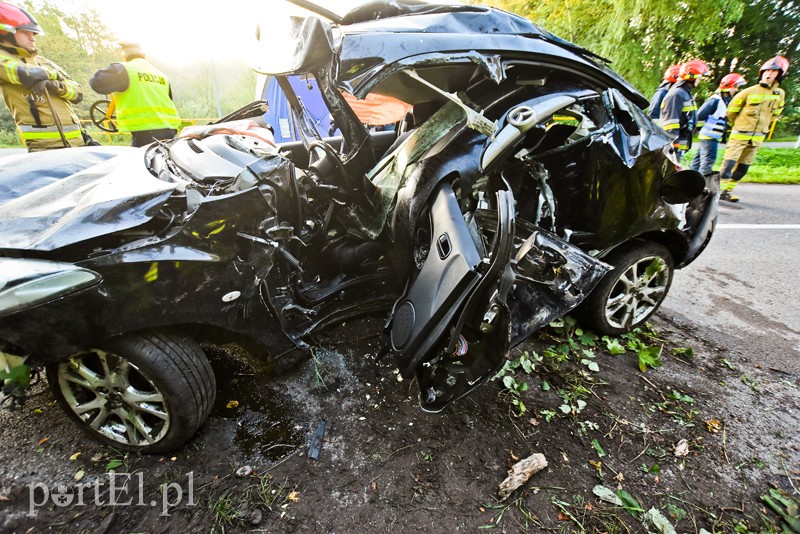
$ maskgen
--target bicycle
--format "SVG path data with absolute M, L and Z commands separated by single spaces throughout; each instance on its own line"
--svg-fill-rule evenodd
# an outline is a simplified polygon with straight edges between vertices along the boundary
M 113 96 L 107 99 L 102 99 L 95 102 L 90 106 L 90 117 L 93 124 L 101 130 L 106 132 L 113 133 L 118 132 L 115 111 L 115 102 Z

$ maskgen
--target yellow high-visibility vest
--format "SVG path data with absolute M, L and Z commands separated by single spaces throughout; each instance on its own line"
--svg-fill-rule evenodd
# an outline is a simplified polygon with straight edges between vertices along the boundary
M 168 128 L 177 129 L 180 125 L 180 120 L 174 103 L 169 96 L 170 88 L 167 77 L 143 58 L 136 58 L 123 64 L 127 71 L 129 79 L 129 86 L 126 91 L 113 93 L 115 100 L 115 105 L 118 129 L 127 132 Z

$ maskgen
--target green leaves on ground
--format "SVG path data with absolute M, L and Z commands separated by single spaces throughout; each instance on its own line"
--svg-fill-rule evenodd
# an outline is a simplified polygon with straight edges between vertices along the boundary
M 547 344 L 540 353 L 533 351 L 520 351 L 515 358 L 507 360 L 502 368 L 492 379 L 502 379 L 505 392 L 518 417 L 528 413 L 521 395 L 529 389 L 529 377 L 539 376 L 540 390 L 545 392 L 553 390 L 560 396 L 563 402 L 557 409 L 564 415 L 574 417 L 581 413 L 587 405 L 587 399 L 595 385 L 603 382 L 593 375 L 601 370 L 596 351 L 604 351 L 613 355 L 624 354 L 630 351 L 636 354 L 638 367 L 642 372 L 662 365 L 663 342 L 650 328 L 638 328 L 617 338 L 608 336 L 599 337 L 592 332 L 579 327 L 576 320 L 568 316 L 552 322 L 542 333 L 541 340 Z M 548 422 L 558 412 L 551 410 L 540 410 L 539 414 Z M 691 349 L 681 348 L 674 352 L 691 357 Z M 560 386 L 554 387 L 552 377 L 557 377 Z M 688 397 L 675 397 L 681 401 L 689 402 Z
M 773 511 L 779 515 L 783 523 L 783 532 L 789 532 L 800 533 L 800 503 L 783 491 L 774 489 L 770 489 L 768 494 L 761 497 L 761 500 L 770 507 Z
M 12 399 L 12 407 L 16 403 L 22 403 L 25 397 L 25 390 L 30 386 L 31 374 L 30 368 L 24 364 L 25 358 L 8 354 L 0 351 L 0 392 L 0 399 L 2 399 L 2 394 L 9 395 Z

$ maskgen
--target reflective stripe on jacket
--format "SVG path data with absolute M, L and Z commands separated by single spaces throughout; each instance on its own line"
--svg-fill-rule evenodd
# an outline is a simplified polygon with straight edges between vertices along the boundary
M 697 107 L 691 92 L 691 86 L 679 81 L 669 91 L 662 102 L 660 122 L 663 129 L 677 136 L 675 144 L 679 150 L 688 150 L 691 146 L 692 134 L 697 124 Z
M 705 101 L 698 112 L 698 125 L 700 128 L 698 139 L 703 140 L 714 140 L 721 141 L 727 130 L 727 107 L 724 99 L 719 93 L 715 93 Z
M 79 84 L 70 79 L 59 66 L 43 57 L 36 52 L 30 53 L 24 49 L 5 45 L 0 48 L 0 90 L 16 124 L 21 128 L 25 126 L 54 127 L 55 123 L 52 110 L 44 95 L 35 93 L 31 88 L 35 82 L 42 80 L 58 80 L 58 90 L 49 90 L 52 106 L 65 128 L 79 124 L 79 120 L 70 103 L 79 103 L 83 97 Z M 60 137 L 56 132 L 56 137 Z
M 113 93 L 115 100 L 118 130 L 126 132 L 167 128 L 176 129 L 180 126 L 180 120 L 174 104 L 169 94 L 170 90 L 169 82 L 164 74 L 142 58 L 136 58 L 123 64 L 128 73 L 129 81 L 129 87 L 126 91 Z
M 785 91 L 778 87 L 777 83 L 770 87 L 765 87 L 759 84 L 745 89 L 735 95 L 728 106 L 727 113 L 728 122 L 732 124 L 732 131 L 729 140 L 750 141 L 759 145 L 765 138 L 770 128 L 772 121 L 778 118 L 782 111 L 785 103 Z
M 19 125 L 18 129 L 24 140 L 47 139 L 60 139 L 61 135 L 57 126 L 39 127 L 35 126 Z M 66 139 L 71 139 L 81 137 L 81 128 L 77 125 L 65 125 L 62 130 Z

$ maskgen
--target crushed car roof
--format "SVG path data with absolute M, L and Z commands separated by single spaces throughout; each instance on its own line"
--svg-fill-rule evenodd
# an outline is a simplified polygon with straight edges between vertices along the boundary
M 499 9 L 481 6 L 430 4 L 417 1 L 377 0 L 355 8 L 339 20 L 336 30 L 337 37 L 332 45 L 339 64 L 337 82 L 348 91 L 362 99 L 378 82 L 386 66 L 407 61 L 414 57 L 440 55 L 443 60 L 451 59 L 454 54 L 468 55 L 476 53 L 500 57 L 504 60 L 539 60 L 543 63 L 558 68 L 567 69 L 593 80 L 599 85 L 616 88 L 641 107 L 646 107 L 649 101 L 631 85 L 606 65 L 606 60 L 583 48 L 560 38 L 525 18 Z M 322 58 L 325 54 L 301 48 L 298 52 L 301 56 Z M 318 40 L 305 39 L 308 46 L 320 44 Z M 413 39 L 409 34 L 418 34 Z

